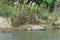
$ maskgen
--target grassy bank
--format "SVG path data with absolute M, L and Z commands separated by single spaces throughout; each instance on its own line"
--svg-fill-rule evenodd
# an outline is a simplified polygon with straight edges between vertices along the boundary
M 11 20 L 13 27 L 20 27 L 22 25 L 34 24 L 37 25 L 37 24 L 42 25 L 42 24 L 49 25 L 53 23 L 57 20 L 58 20 L 58 17 L 60 17 L 60 11 L 59 13 L 60 7 L 57 6 L 60 5 L 60 4 L 59 4 L 55 5 L 55 8 L 53 12 L 51 13 L 49 13 L 49 9 L 47 9 L 44 7 L 44 3 L 43 3 L 38 7 L 37 5 L 31 6 L 23 4 L 25 3 L 25 2 L 22 4 L 20 4 L 16 7 L 11 4 L 7 4 L 8 2 L 9 1 L 5 1 L 1 3 L 0 6 L 0 16 L 3 16 L 7 18 L 9 17 Z M 13 2 L 13 1 L 12 0 L 12 2 Z M 4 5 L 4 3 L 5 3 L 5 4 Z M 18 7 L 18 8 L 17 9 L 17 7 Z

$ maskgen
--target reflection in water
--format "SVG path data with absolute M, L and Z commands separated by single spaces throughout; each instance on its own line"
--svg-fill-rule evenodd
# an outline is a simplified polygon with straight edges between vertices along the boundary
M 0 40 L 11 40 L 11 33 L 0 33 Z
M 60 40 L 60 30 L 56 29 L 58 30 L 48 30 L 40 32 L 16 32 L 4 33 L 0 33 L 0 40 Z

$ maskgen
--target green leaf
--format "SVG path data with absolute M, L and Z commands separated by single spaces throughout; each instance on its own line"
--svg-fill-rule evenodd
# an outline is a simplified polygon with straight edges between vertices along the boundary
M 54 1 L 52 0 L 45 0 L 49 3 L 52 3 Z

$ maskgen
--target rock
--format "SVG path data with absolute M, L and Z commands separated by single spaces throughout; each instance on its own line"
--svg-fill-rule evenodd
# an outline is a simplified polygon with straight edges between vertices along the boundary
M 12 27 L 10 18 L 8 18 L 8 19 L 4 17 L 0 17 L 0 29 L 3 30 L 7 30 L 11 28 Z
M 0 28 L 0 32 L 9 32 L 12 31 L 8 28 Z
M 54 23 L 56 24 L 60 24 L 60 20 L 58 20 Z
M 32 25 L 26 29 L 28 30 L 26 31 L 45 31 L 45 28 L 39 25 Z

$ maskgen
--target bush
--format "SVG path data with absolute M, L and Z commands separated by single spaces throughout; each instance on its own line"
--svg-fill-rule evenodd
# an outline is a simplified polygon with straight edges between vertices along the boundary
M 6 6 L 5 6 L 1 4 L 0 5 L 0 16 L 6 16 L 7 12 L 6 13 L 7 9 Z

